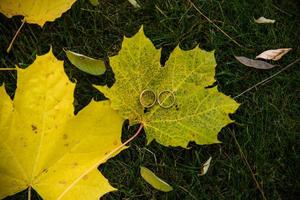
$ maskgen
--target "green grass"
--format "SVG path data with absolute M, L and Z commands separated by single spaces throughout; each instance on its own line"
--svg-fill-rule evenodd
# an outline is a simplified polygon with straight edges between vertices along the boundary
M 6 49 L 15 32 L 21 24 L 19 16 L 9 19 L 0 14 L 0 51 L 1 67 L 12 67 L 16 64 L 25 67 L 32 63 L 36 54 L 47 53 L 51 44 L 57 58 L 65 60 L 66 73 L 72 81 L 77 81 L 74 104 L 77 112 L 93 98 L 100 100 L 105 98 L 90 84 L 113 84 L 113 76 L 111 71 L 100 77 L 90 76 L 72 67 L 67 60 L 62 48 L 64 47 L 87 55 L 107 59 L 119 51 L 124 35 L 132 37 L 143 24 L 145 31 L 157 48 L 162 48 L 162 64 L 166 60 L 173 48 L 177 45 L 186 50 L 199 46 L 207 50 L 214 50 L 218 64 L 216 74 L 219 90 L 233 97 L 260 81 L 268 77 L 300 56 L 300 2 L 296 0 L 251 0 L 211 1 L 197 0 L 193 1 L 198 8 L 215 23 L 244 47 L 239 47 L 202 17 L 191 5 L 188 0 L 140 0 L 142 9 L 135 9 L 125 0 L 100 0 L 100 5 L 94 8 L 86 1 L 78 0 L 69 11 L 53 23 L 47 23 L 42 29 L 36 25 L 26 24 L 15 42 L 11 53 L 6 54 Z M 226 127 L 219 133 L 219 139 L 224 143 L 206 146 L 191 145 L 192 149 L 167 148 L 154 142 L 146 147 L 144 135 L 134 141 L 129 148 L 99 168 L 102 172 L 119 191 L 107 194 L 102 199 L 177 199 L 181 200 L 198 199 L 262 199 L 261 193 L 257 188 L 250 171 L 245 162 L 247 160 L 267 199 L 298 199 L 300 188 L 298 177 L 299 165 L 300 99 L 300 64 L 298 63 L 266 83 L 237 98 L 238 102 L 242 104 L 236 114 L 231 117 L 237 122 Z M 232 55 L 242 55 L 252 58 L 266 49 L 289 47 L 294 49 L 277 63 L 280 67 L 265 71 L 248 68 L 239 64 Z M 148 167 L 174 187 L 174 191 L 167 193 L 156 191 L 143 181 L 139 174 L 139 165 Z M 17 75 L 13 72 L 2 72 L 0 74 L 0 85 L 4 81 L 8 93 L 13 97 Z M 198 176 L 200 165 L 210 156 L 214 157 L 207 175 L 202 177 Z M 259 25 L 254 23 L 253 19 L 261 16 L 277 20 L 275 24 Z M 6 199 L 26 199 L 26 191 Z M 124 130 L 124 138 L 128 138 L 136 129 L 131 128 L 129 132 Z M 246 156 L 242 157 L 240 151 Z

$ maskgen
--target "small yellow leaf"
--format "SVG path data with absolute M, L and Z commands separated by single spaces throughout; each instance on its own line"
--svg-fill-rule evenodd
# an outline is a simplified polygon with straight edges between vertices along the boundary
M 167 183 L 155 175 L 152 171 L 145 167 L 141 166 L 140 169 L 140 173 L 144 180 L 147 182 L 156 189 L 164 192 L 168 192 L 173 190 L 172 186 L 171 186 Z
M 77 53 L 67 50 L 65 50 L 67 57 L 72 64 L 79 69 L 89 74 L 94 75 L 99 75 L 103 74 L 106 70 L 106 68 L 103 60 L 91 58 L 87 56 Z
M 261 17 L 257 19 L 254 19 L 255 22 L 261 24 L 267 24 L 270 23 L 268 24 L 272 23 L 271 24 L 275 23 L 275 20 L 264 18 L 266 17 Z
M 89 0 L 92 5 L 95 6 L 99 5 L 99 0 Z
M 41 0 L 0 0 L 0 12 L 7 16 L 9 18 L 17 15 L 21 15 L 24 16 L 24 20 L 28 23 L 33 23 L 42 26 L 48 21 L 53 21 L 60 16 L 69 9 L 70 9 L 72 5 L 76 0 L 53 0 L 49 1 Z
M 202 176 L 206 174 L 210 166 L 210 165 L 212 158 L 213 157 L 209 157 L 209 158 L 201 167 L 200 174 L 198 175 Z
M 292 48 L 281 48 L 279 49 L 274 49 L 268 50 L 263 52 L 257 56 L 256 57 L 257 60 L 259 58 L 267 60 L 272 60 L 276 61 L 281 59 L 282 57 L 283 56 L 288 53 L 288 52 L 292 50 Z

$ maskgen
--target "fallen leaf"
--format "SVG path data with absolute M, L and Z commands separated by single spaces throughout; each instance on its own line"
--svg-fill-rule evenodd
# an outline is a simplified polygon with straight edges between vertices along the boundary
M 64 199 L 68 200 L 79 199 L 91 200 L 96 199 L 108 192 L 115 190 L 97 169 L 97 163 L 103 163 L 111 157 L 109 153 L 121 145 L 121 131 L 123 120 L 110 106 L 109 101 L 97 102 L 93 101 L 74 117 L 73 98 L 74 85 L 70 82 L 64 72 L 63 62 L 56 59 L 50 51 L 49 53 L 37 57 L 33 64 L 26 69 L 18 69 L 18 80 L 16 93 L 13 101 L 6 95 L 3 85 L 0 89 L 0 174 L 0 199 L 19 192 L 29 187 L 37 191 L 42 198 L 50 200 Z
M 241 56 L 235 56 L 236 59 L 241 63 L 246 66 L 255 68 L 260 69 L 270 69 L 274 67 L 276 66 L 274 65 L 273 65 L 264 61 L 259 60 L 255 60 L 251 59 Z
M 106 68 L 103 60 L 99 60 L 77 53 L 67 50 L 65 50 L 67 57 L 72 64 L 79 69 L 83 71 L 92 75 L 99 75 L 103 74 L 106 70 Z
M 261 24 L 266 24 L 273 23 L 271 24 L 275 23 L 275 20 L 264 18 L 266 17 L 261 17 L 257 19 L 254 19 L 255 22 Z
M 99 5 L 99 0 L 89 0 L 92 5 L 95 6 Z
M 256 57 L 257 60 L 259 58 L 267 60 L 272 60 L 276 61 L 282 58 L 282 56 L 283 56 L 288 53 L 288 52 L 292 50 L 292 48 L 282 48 L 278 49 L 273 49 L 265 51 L 257 56 Z
M 33 23 L 42 26 L 48 21 L 53 21 L 57 18 L 61 16 L 62 14 L 63 13 L 70 9 L 72 5 L 76 0 L 53 0 L 49 1 L 41 0 L 1 0 L 0 3 L 0 12 L 4 14 L 6 16 L 10 18 L 17 15 L 21 15 L 24 16 L 24 20 L 28 23 Z
M 161 67 L 160 60 L 161 51 L 156 49 L 149 39 L 145 37 L 142 27 L 139 32 L 132 38 L 125 37 L 119 54 L 110 58 L 110 63 L 113 69 L 116 81 L 112 87 L 102 86 L 96 86 L 106 97 L 110 99 L 112 108 L 118 111 L 125 119 L 129 119 L 130 125 L 139 124 L 143 124 L 148 143 L 154 139 L 161 144 L 167 146 L 177 146 L 186 147 L 190 141 L 194 141 L 198 144 L 206 144 L 219 143 L 217 136 L 219 131 L 228 124 L 233 122 L 227 114 L 234 113 L 239 106 L 234 100 L 218 91 L 217 87 L 205 88 L 215 83 L 215 70 L 216 64 L 214 52 L 207 52 L 198 48 L 188 51 L 183 51 L 177 46 L 166 63 L 165 67 Z M 168 90 L 172 92 L 175 96 L 175 104 L 171 108 L 165 109 L 156 104 L 151 108 L 145 110 L 139 101 L 140 95 L 145 89 L 150 89 L 158 93 Z M 170 94 L 165 93 L 165 103 L 171 99 Z
M 202 176 L 206 174 L 210 166 L 210 165 L 212 158 L 213 157 L 209 157 L 209 159 L 201 166 L 200 173 L 199 175 Z
M 136 8 L 140 8 L 140 5 L 135 1 L 137 0 L 127 0 Z
M 171 186 L 167 183 L 155 175 L 152 171 L 145 167 L 141 166 L 140 169 L 140 173 L 144 180 L 148 183 L 153 187 L 158 190 L 165 192 L 169 192 L 173 190 L 172 186 Z

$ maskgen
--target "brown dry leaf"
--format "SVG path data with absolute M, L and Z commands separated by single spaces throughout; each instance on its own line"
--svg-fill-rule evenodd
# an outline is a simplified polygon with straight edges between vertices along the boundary
M 275 23 L 275 20 L 269 19 L 266 18 L 262 16 L 263 17 L 257 18 L 259 19 L 254 19 L 255 22 L 259 24 L 271 24 Z
M 282 58 L 282 56 L 283 56 L 288 53 L 288 52 L 292 50 L 292 48 L 281 48 L 279 49 L 274 49 L 268 50 L 263 52 L 257 56 L 256 57 L 257 60 L 259 58 L 267 60 L 272 60 L 276 61 Z
M 235 56 L 236 59 L 241 63 L 246 66 L 255 68 L 260 69 L 270 69 L 274 67 L 276 66 L 274 65 L 273 65 L 264 61 L 259 60 L 255 60 L 251 59 L 241 56 Z

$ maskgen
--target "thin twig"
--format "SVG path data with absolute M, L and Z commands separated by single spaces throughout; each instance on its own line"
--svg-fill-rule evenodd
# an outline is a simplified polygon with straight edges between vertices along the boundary
M 262 196 L 263 199 L 266 200 L 268 199 L 266 198 L 263 190 L 261 186 L 258 182 L 252 169 L 250 165 L 245 156 L 245 155 L 242 150 L 235 136 L 235 133 L 230 131 L 231 135 L 232 135 L 237 146 L 239 150 L 240 154 L 247 166 L 251 173 L 253 179 L 255 183 L 257 188 L 260 192 Z
M 140 134 L 142 129 L 143 129 L 143 124 L 140 124 L 140 125 L 136 133 L 126 141 L 122 144 L 116 148 L 112 150 L 109 154 L 106 155 L 106 157 L 101 159 L 93 165 L 88 169 L 85 171 L 77 178 L 61 193 L 57 199 L 57 200 L 61 200 L 67 192 L 75 186 L 82 178 L 93 170 L 95 169 L 104 161 L 108 159 L 112 156 L 117 152 L 119 151 L 125 146 L 133 140 Z
M 286 70 L 295 64 L 300 61 L 300 58 L 297 59 L 285 67 L 275 73 L 267 78 L 261 81 L 249 88 L 244 91 L 238 95 L 232 98 L 235 99 L 241 96 L 254 88 L 256 88 L 258 86 L 263 84 L 276 76 L 282 72 Z
M 197 200 L 197 198 L 190 192 L 185 188 L 181 186 L 178 187 L 180 188 L 192 197 L 192 199 Z
M 17 70 L 17 68 L 0 68 L 0 71 L 4 71 Z
M 17 31 L 14 36 L 7 49 L 6 52 L 9 53 L 12 47 L 14 42 L 18 35 L 25 23 L 25 21 L 23 18 L 22 23 Z
M 289 13 L 274 5 L 272 5 L 274 8 L 283 13 L 291 17 L 293 16 L 293 15 Z
M 222 33 L 237 45 L 242 48 L 246 48 L 244 46 L 240 44 L 230 36 L 217 25 L 213 22 L 210 18 L 203 14 L 199 8 L 197 8 L 195 4 L 190 0 L 189 1 L 190 3 L 198 13 L 202 16 L 210 23 Z

